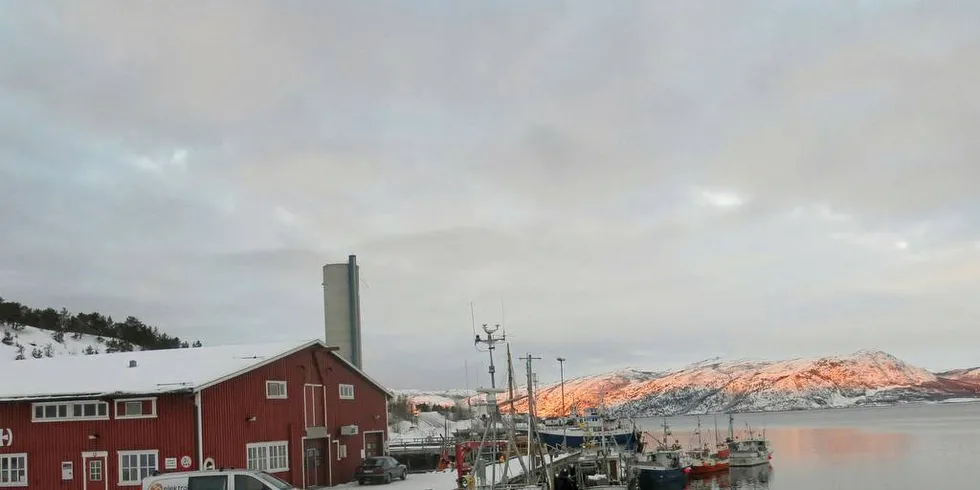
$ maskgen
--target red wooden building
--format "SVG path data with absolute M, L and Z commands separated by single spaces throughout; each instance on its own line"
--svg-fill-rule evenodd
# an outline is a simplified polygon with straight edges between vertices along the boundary
M 25 487 L 49 490 L 105 490 L 133 488 L 149 473 L 216 467 L 261 468 L 303 489 L 351 482 L 354 469 L 363 457 L 386 453 L 387 405 L 391 393 L 319 341 L 304 342 L 224 346 L 20 360 L 0 364 L 0 487 Z

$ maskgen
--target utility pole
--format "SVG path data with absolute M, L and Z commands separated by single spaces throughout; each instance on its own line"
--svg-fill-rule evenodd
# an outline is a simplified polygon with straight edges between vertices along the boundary
M 562 357 L 558 357 L 557 360 L 560 364 L 560 375 L 561 397 L 561 402 L 562 410 L 561 415 L 563 419 L 563 449 L 567 448 L 567 420 L 565 400 L 563 366 L 566 358 Z

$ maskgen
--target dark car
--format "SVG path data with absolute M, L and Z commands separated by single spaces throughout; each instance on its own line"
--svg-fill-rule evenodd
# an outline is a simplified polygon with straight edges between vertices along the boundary
M 359 484 L 363 484 L 369 481 L 382 481 L 389 484 L 394 478 L 406 479 L 408 470 L 406 466 L 390 456 L 379 456 L 365 459 L 358 467 L 355 472 L 355 478 Z

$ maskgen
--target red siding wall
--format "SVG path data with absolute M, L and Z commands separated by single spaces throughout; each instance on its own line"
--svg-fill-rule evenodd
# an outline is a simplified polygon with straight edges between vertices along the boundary
M 333 354 L 320 347 L 312 347 L 202 391 L 204 457 L 213 459 L 217 467 L 247 467 L 246 444 L 260 442 L 289 441 L 289 471 L 275 474 L 299 487 L 303 485 L 303 439 L 305 435 L 304 384 L 323 384 L 326 396 L 327 428 L 331 438 L 347 445 L 347 457 L 338 461 L 334 446 L 330 444 L 330 462 L 333 485 L 350 481 L 356 466 L 360 463 L 363 444 L 363 431 L 386 431 L 386 401 L 384 392 L 351 370 Z M 268 380 L 287 381 L 287 399 L 266 399 L 264 383 Z M 339 400 L 339 383 L 355 385 L 355 400 Z M 357 424 L 360 432 L 355 436 L 340 436 L 340 425 Z
M 387 409 L 385 394 L 355 372 L 348 369 L 343 361 L 332 355 L 324 356 L 323 368 L 326 375 L 326 387 L 328 423 L 332 437 L 347 447 L 347 458 L 337 461 L 336 454 L 331 454 L 333 461 L 333 485 L 352 482 L 354 471 L 362 460 L 361 452 L 364 448 L 364 432 L 381 431 L 385 441 L 387 437 L 386 415 Z M 339 394 L 339 384 L 354 384 L 354 400 L 341 400 Z M 359 433 L 354 436 L 341 436 L 339 428 L 344 425 L 358 425 Z
M 82 464 L 82 452 L 99 451 L 108 452 L 105 470 L 105 480 L 110 490 L 134 487 L 119 487 L 119 459 L 117 451 L 136 450 L 159 450 L 159 464 L 162 469 L 164 457 L 180 458 L 185 455 L 194 456 L 194 401 L 192 395 L 165 395 L 157 398 L 157 418 L 133 419 L 115 419 L 114 402 L 109 405 L 110 420 L 80 421 L 32 422 L 31 402 L 0 403 L 0 429 L 11 429 L 14 445 L 0 448 L 0 454 L 27 453 L 29 488 L 45 489 L 82 490 L 86 472 Z M 61 462 L 73 461 L 73 480 L 61 481 Z M 89 435 L 96 435 L 97 439 L 89 439 Z
M 243 468 L 247 466 L 246 447 L 247 443 L 282 441 L 289 441 L 290 472 L 275 474 L 281 478 L 294 483 L 302 479 L 302 460 L 296 446 L 303 434 L 302 372 L 299 367 L 303 365 L 294 355 L 274 362 L 263 367 L 204 390 L 202 394 L 202 406 L 204 457 L 213 459 L 216 467 L 232 467 Z M 266 380 L 287 381 L 287 399 L 265 399 Z M 247 421 L 251 417 L 255 417 L 255 421 Z
M 204 457 L 214 459 L 216 467 L 247 467 L 246 444 L 256 442 L 288 441 L 289 471 L 277 475 L 299 487 L 303 484 L 303 439 L 305 435 L 304 384 L 324 384 L 326 423 L 330 438 L 347 446 L 347 457 L 338 461 L 334 443 L 329 443 L 330 474 L 334 485 L 350 481 L 354 470 L 360 462 L 366 431 L 386 431 L 386 402 L 385 393 L 347 367 L 344 362 L 322 347 L 312 347 L 203 390 L 201 394 Z M 0 429 L 11 429 L 14 445 L 0 448 L 0 454 L 27 453 L 29 487 L 47 490 L 82 490 L 86 475 L 81 452 L 106 451 L 108 455 L 104 471 L 108 490 L 131 489 L 135 487 L 119 487 L 119 450 L 159 450 L 158 469 L 164 473 L 164 459 L 188 456 L 193 460 L 192 470 L 198 467 L 195 427 L 196 413 L 193 394 L 172 394 L 157 397 L 157 418 L 133 419 L 115 419 L 115 402 L 109 405 L 110 420 L 31 423 L 31 403 L 0 403 Z M 266 399 L 265 380 L 287 381 L 287 399 Z M 74 462 L 74 478 L 70 481 L 61 481 L 61 464 L 64 460 Z M 338 388 L 341 383 L 354 385 L 355 400 L 340 400 Z M 340 436 L 340 426 L 358 424 L 359 434 L 352 436 Z M 99 436 L 89 440 L 89 434 Z

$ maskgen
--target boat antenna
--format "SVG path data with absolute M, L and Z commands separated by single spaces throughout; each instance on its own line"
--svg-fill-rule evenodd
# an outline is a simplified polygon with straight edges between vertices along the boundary
M 475 337 L 477 333 L 476 331 L 474 305 L 472 301 L 470 303 L 471 320 L 471 324 L 472 334 Z
M 503 335 L 506 335 L 506 328 L 504 310 L 504 303 L 502 299 L 501 300 L 501 323 L 502 331 Z
M 499 324 L 493 325 L 483 324 L 482 328 L 487 337 L 483 338 L 477 333 L 474 338 L 474 346 L 479 351 L 479 344 L 486 344 L 490 359 L 490 363 L 488 371 L 491 379 L 491 389 L 496 389 L 495 376 L 495 369 L 493 352 L 497 343 L 506 341 L 506 335 L 493 336 L 501 326 Z

